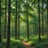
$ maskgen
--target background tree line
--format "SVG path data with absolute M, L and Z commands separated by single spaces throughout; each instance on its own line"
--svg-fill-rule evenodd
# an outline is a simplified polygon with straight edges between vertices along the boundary
M 47 34 L 48 32 L 48 1 L 46 0 L 35 0 L 37 1 L 33 0 L 24 0 L 26 1 L 22 0 L 3 0 L 5 1 L 1 0 L 0 1 L 0 42 L 2 42 L 2 38 L 6 38 L 7 40 L 7 47 L 9 42 L 10 42 L 10 38 L 14 37 L 12 38 L 19 39 L 22 37 L 26 38 L 25 37 L 28 39 L 31 37 L 35 36 L 35 35 L 39 36 L 39 42 L 41 40 L 41 36 L 43 36 Z M 10 37 L 10 36 L 11 36 L 11 37 Z

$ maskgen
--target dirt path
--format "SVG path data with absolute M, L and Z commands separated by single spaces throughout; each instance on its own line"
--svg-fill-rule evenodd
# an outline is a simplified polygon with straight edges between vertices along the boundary
M 32 45 L 30 44 L 26 41 L 22 40 L 23 46 L 26 48 L 35 48 L 35 45 L 33 43 Z

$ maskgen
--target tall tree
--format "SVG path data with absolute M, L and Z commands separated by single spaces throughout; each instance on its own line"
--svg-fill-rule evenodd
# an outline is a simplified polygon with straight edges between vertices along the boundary
M 29 21 L 28 10 L 28 5 L 29 5 L 27 1 L 26 3 L 26 15 L 27 27 L 27 39 L 29 39 Z
M 1 31 L 1 0 L 0 1 L 0 42 L 2 42 Z
M 18 34 L 17 32 L 18 36 L 18 39 L 20 39 L 20 7 L 19 3 L 20 5 L 20 0 L 18 0 L 17 9 L 18 7 L 17 12 L 17 25 L 18 23 L 17 28 Z
M 11 4 L 11 0 L 8 0 L 8 21 L 7 32 L 7 41 L 6 48 L 9 48 L 10 44 L 10 16 Z
M 6 4 L 7 6 L 7 1 L 5 0 L 5 29 L 4 34 L 4 38 L 6 38 L 6 17 L 7 19 L 6 14 L 6 6 L 7 8 Z
M 41 31 L 40 20 L 40 0 L 38 0 L 38 13 L 39 25 L 39 41 L 41 41 Z
M 42 0 L 42 37 L 44 35 L 43 28 L 43 9 L 44 1 Z
M 16 11 L 15 22 L 15 39 L 19 39 L 20 37 L 20 0 L 16 0 Z M 17 2 L 18 2 L 18 3 L 17 4 Z
M 15 22 L 15 39 L 17 39 L 17 0 L 16 1 L 16 11 Z
M 48 0 L 47 1 L 47 35 L 48 33 Z

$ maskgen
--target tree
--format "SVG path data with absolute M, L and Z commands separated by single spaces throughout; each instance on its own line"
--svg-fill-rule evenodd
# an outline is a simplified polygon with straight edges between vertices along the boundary
M 7 21 L 6 17 L 7 19 L 6 14 L 6 7 L 7 3 L 6 2 L 8 1 L 5 0 L 5 29 L 4 34 L 4 38 L 6 38 L 6 28 L 7 30 L 6 25 L 6 19 Z
M 27 39 L 29 39 L 29 18 L 28 13 L 28 9 L 27 9 L 29 4 L 26 2 L 26 13 L 27 25 Z
M 8 21 L 7 32 L 7 41 L 6 48 L 9 48 L 10 42 L 10 14 L 11 4 L 11 0 L 8 0 Z
M 41 28 L 40 23 L 40 0 L 38 0 L 38 17 L 39 21 L 38 19 L 39 23 L 39 41 L 41 41 L 41 30 L 40 26 Z
M 17 9 L 18 7 L 17 12 L 17 22 L 18 26 L 17 24 L 17 28 L 18 34 L 17 32 L 18 38 L 19 40 L 20 38 L 20 4 L 19 6 L 20 2 L 19 0 L 18 1 L 17 7 L 18 5 Z
M 17 0 L 16 1 L 16 11 L 15 22 L 15 39 L 17 39 Z
M 1 13 L 2 15 L 1 10 L 1 0 L 0 1 L 0 44 L 2 42 L 1 31 Z
M 48 0 L 47 1 L 47 35 L 48 33 Z
M 42 37 L 44 35 L 43 28 L 44 24 L 43 23 L 43 7 L 44 1 L 42 0 Z
M 19 6 L 20 2 L 19 0 L 16 0 L 16 11 L 15 22 L 15 39 L 19 39 L 20 37 L 20 4 Z M 18 2 L 18 3 L 17 4 L 17 2 Z

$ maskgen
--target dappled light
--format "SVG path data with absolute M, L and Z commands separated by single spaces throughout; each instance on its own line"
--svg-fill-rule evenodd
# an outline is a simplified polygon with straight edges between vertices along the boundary
M 0 48 L 48 48 L 48 0 L 0 0 Z

